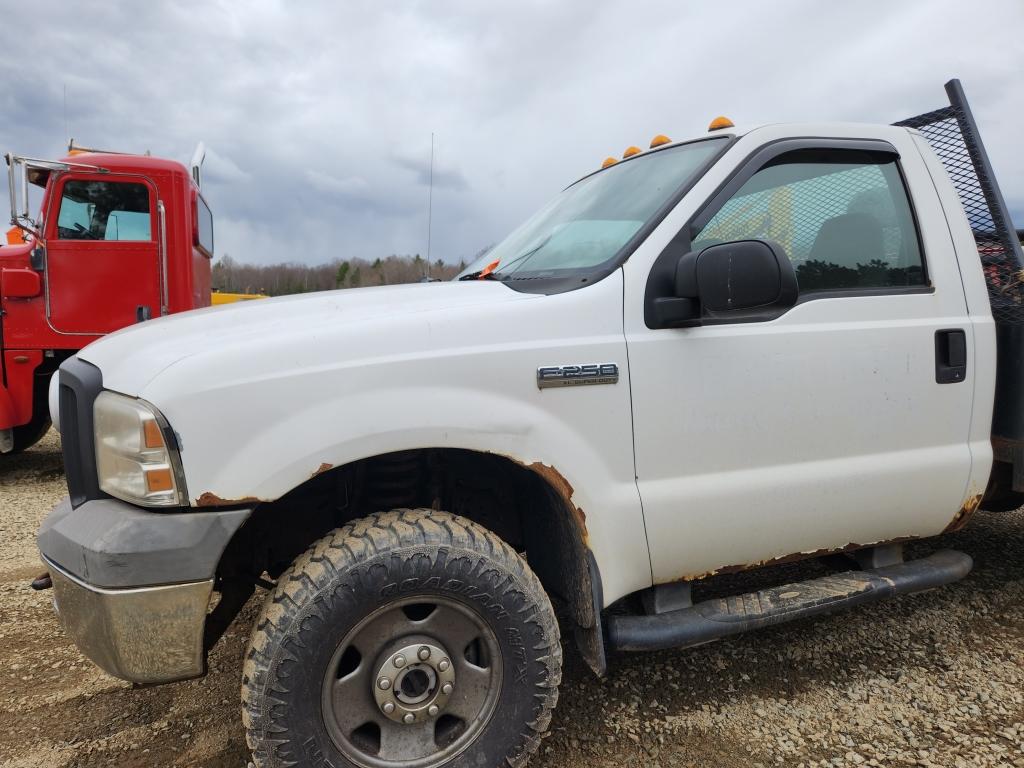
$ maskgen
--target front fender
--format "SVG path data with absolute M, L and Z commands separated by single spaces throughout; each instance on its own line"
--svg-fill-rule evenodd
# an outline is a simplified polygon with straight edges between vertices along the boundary
M 411 389 L 397 386 L 298 408 L 287 421 L 262 425 L 247 441 L 220 454 L 216 461 L 203 446 L 187 445 L 182 454 L 190 497 L 197 506 L 274 500 L 323 471 L 380 454 L 419 448 L 456 448 L 503 455 L 539 472 L 578 510 L 588 543 L 600 566 L 609 601 L 650 585 L 649 557 L 636 484 L 631 474 L 632 451 L 608 450 L 616 446 L 630 448 L 631 442 L 579 429 L 557 414 L 507 396 L 456 388 L 426 387 Z M 198 472 L 198 466 L 217 467 L 215 472 Z M 605 412 L 606 433 L 614 419 Z M 565 392 L 569 396 L 589 395 Z
M 15 413 L 15 408 L 8 390 L 0 383 L 0 429 L 9 429 L 16 425 L 17 419 Z
M 41 350 L 5 350 L 4 355 L 4 369 L 6 373 L 6 387 L 0 384 L 0 430 L 20 426 L 32 421 L 35 390 L 35 371 L 42 362 L 43 354 Z
M 501 454 L 541 472 L 584 516 L 589 545 L 601 571 L 606 602 L 651 584 L 649 556 L 634 472 L 627 358 L 621 324 L 621 272 L 583 290 L 495 306 L 474 307 L 471 316 L 436 315 L 415 323 L 378 325 L 372 334 L 329 343 L 348 352 L 333 354 L 312 346 L 316 333 L 295 339 L 287 356 L 279 351 L 256 372 L 253 355 L 269 356 L 260 346 L 219 350 L 219 359 L 192 356 L 162 372 L 140 395 L 160 408 L 179 436 L 189 498 L 195 506 L 275 500 L 326 469 L 384 453 L 421 448 L 455 448 Z M 538 389 L 536 377 L 539 367 L 583 363 L 618 363 L 621 375 L 617 384 Z

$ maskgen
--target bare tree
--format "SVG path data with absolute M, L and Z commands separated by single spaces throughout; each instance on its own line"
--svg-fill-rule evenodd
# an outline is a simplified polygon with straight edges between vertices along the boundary
M 226 253 L 212 267 L 212 283 L 214 290 L 233 293 L 260 293 L 277 295 L 360 287 L 364 285 L 378 285 L 417 282 L 425 277 L 425 261 L 418 255 L 391 255 L 369 261 L 359 258 L 340 260 L 314 266 L 292 263 L 283 263 L 258 266 L 239 262 Z M 437 260 L 431 267 L 431 278 L 450 279 L 458 273 L 460 267 Z

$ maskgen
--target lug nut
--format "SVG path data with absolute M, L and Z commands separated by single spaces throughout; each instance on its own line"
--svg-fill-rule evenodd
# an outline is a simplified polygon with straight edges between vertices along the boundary
M 407 714 L 403 716 L 403 722 L 406 724 L 412 724 L 415 720 L 415 715 L 411 713 L 407 713 Z
M 443 659 L 438 663 L 438 668 L 442 673 L 448 670 L 450 666 L 450 663 L 448 659 Z
M 427 660 L 430 656 L 430 649 L 425 646 L 419 649 L 418 654 L 418 658 L 423 661 Z
M 453 690 L 453 684 L 449 682 L 444 684 L 441 689 L 441 692 L 445 695 L 450 695 Z
M 400 668 L 404 667 L 406 663 L 406 659 L 403 655 L 399 654 L 393 658 L 393 663 L 396 668 Z
M 437 705 L 431 705 L 428 709 L 428 715 L 431 717 L 435 717 L 439 713 L 439 709 Z
M 385 714 L 389 714 L 393 713 L 396 705 L 392 702 L 385 702 L 382 707 L 382 709 Z
M 378 680 L 378 687 L 382 690 L 388 690 L 391 685 L 391 680 L 385 677 L 383 677 Z

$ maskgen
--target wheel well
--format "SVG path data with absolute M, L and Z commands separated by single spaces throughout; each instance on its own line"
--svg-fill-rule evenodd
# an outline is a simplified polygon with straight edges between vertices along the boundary
M 496 533 L 525 557 L 549 594 L 565 604 L 579 630 L 577 637 L 588 663 L 600 673 L 605 668 L 600 619 L 600 579 L 587 543 L 584 513 L 572 504 L 572 488 L 556 468 L 541 464 L 526 465 L 503 455 L 468 450 L 429 448 L 382 454 L 337 467 L 324 466 L 309 480 L 276 501 L 261 504 L 228 545 L 218 568 L 218 582 L 252 584 L 264 571 L 275 579 L 311 544 L 338 526 L 372 513 L 397 508 L 433 508 L 464 516 Z

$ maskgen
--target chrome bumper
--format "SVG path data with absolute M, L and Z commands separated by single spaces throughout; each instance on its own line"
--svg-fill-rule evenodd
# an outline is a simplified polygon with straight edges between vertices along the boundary
M 43 557 L 53 580 L 55 606 L 65 631 L 85 656 L 109 674 L 128 681 L 144 684 L 163 683 L 199 676 L 204 672 L 203 632 L 213 585 L 212 579 L 174 585 L 119 589 L 108 589 L 87 584 Z

